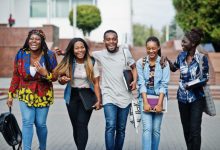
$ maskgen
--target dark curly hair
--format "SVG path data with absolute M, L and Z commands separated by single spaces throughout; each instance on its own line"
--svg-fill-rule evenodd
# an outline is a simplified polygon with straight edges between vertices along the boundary
M 187 37 L 191 42 L 195 44 L 195 46 L 198 46 L 201 42 L 201 41 L 204 36 L 204 34 L 202 30 L 198 28 L 194 28 L 189 31 L 185 33 L 185 37 Z

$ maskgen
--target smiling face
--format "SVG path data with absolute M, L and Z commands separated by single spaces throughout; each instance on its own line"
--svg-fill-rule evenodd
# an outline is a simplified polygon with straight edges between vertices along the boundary
M 149 57 L 149 59 L 156 59 L 157 57 L 159 48 L 160 48 L 155 41 L 148 41 L 146 45 L 146 50 Z
M 40 36 L 36 34 L 32 34 L 30 37 L 28 42 L 30 50 L 35 51 L 37 51 L 41 49 L 41 37 Z
M 82 43 L 84 42 L 78 41 L 74 44 L 74 48 L 73 51 L 76 58 L 76 60 L 82 60 L 80 61 L 84 60 L 84 58 L 86 51 L 85 45 Z
M 106 47 L 109 52 L 113 52 L 112 53 L 117 51 L 118 38 L 116 34 L 112 32 L 109 32 L 108 34 L 107 32 L 104 38 L 104 42 Z
M 184 37 L 182 40 L 182 43 L 181 43 L 183 51 L 190 51 L 192 49 L 193 45 L 191 41 L 185 36 Z

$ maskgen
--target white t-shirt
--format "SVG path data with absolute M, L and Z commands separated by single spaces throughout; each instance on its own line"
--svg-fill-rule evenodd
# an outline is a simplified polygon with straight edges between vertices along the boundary
M 30 74 L 33 78 L 35 76 L 36 72 L 37 72 L 36 67 L 32 66 L 30 66 Z
M 127 90 L 123 80 L 123 70 L 125 67 L 125 58 L 122 47 L 119 47 L 119 51 L 115 53 L 111 53 L 109 52 L 105 49 L 101 51 L 94 51 L 92 54 L 94 58 L 98 60 L 98 62 L 102 67 L 102 84 L 101 82 L 102 95 L 103 105 L 110 103 L 114 104 L 121 108 L 124 108 L 128 106 L 131 102 L 132 97 L 130 93 Z M 135 63 L 135 62 L 129 50 L 125 48 L 127 64 L 130 66 Z
M 90 86 L 89 87 L 89 82 L 87 78 L 85 67 L 85 66 L 84 62 L 83 64 L 76 63 L 74 73 L 74 78 L 72 83 L 71 84 L 72 87 L 83 88 L 89 88 Z M 95 78 L 99 76 L 99 71 L 98 66 L 96 61 L 93 67 L 94 75 Z

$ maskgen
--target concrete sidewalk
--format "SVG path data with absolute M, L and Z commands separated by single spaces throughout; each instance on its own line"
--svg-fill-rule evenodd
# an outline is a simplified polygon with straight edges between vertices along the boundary
M 75 144 L 73 140 L 71 124 L 68 116 L 65 104 L 63 99 L 56 99 L 54 104 L 51 107 L 49 113 L 47 122 L 48 128 L 48 135 L 47 150 L 76 150 Z M 186 150 L 179 114 L 178 110 L 177 101 L 172 100 L 168 104 L 168 112 L 164 116 L 161 129 L 161 135 L 160 150 Z M 220 138 L 220 101 L 215 101 L 217 112 L 217 116 L 213 117 L 210 117 L 204 114 L 203 116 L 202 131 L 202 145 L 201 150 L 219 150 L 220 144 L 219 140 Z M 105 122 L 104 118 L 103 109 L 102 110 L 93 112 L 89 125 L 89 137 L 87 146 L 86 150 L 105 150 L 104 138 Z M 141 150 L 141 125 L 139 128 L 139 134 L 136 133 L 133 126 L 128 119 L 126 132 L 126 136 L 124 146 L 124 150 Z M 19 109 L 18 101 L 15 99 L 14 104 L 12 111 L 15 115 L 21 127 L 21 115 Z M 11 149 L 3 139 L 2 135 L 0 135 L 0 150 L 7 150 Z M 9 111 L 5 103 L 5 99 L 0 102 L 0 113 L 7 111 Z M 32 149 L 37 150 L 38 146 L 38 141 L 36 135 L 36 131 L 34 131 L 33 145 Z

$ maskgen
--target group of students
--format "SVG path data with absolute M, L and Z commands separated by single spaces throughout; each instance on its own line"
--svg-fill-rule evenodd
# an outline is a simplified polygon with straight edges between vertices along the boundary
M 95 51 L 89 54 L 89 48 L 86 42 L 81 38 L 73 38 L 68 45 L 65 52 L 57 49 L 56 54 L 65 56 L 58 65 L 55 53 L 48 49 L 45 40 L 45 35 L 42 30 L 31 30 L 29 33 L 24 45 L 18 52 L 15 58 L 13 75 L 9 92 L 9 97 L 6 104 L 11 107 L 13 103 L 13 99 L 17 94 L 19 101 L 20 109 L 22 117 L 22 128 L 23 150 L 31 150 L 33 134 L 33 126 L 35 123 L 39 144 L 39 150 L 46 150 L 47 132 L 46 121 L 50 105 L 54 102 L 54 96 L 52 82 L 57 80 L 61 84 L 66 84 L 64 95 L 66 106 L 73 129 L 73 137 L 78 150 L 85 150 L 88 139 L 88 124 L 93 110 L 85 110 L 79 92 L 79 88 L 91 88 L 94 92 L 97 98 L 97 102 L 94 106 L 96 110 L 104 108 L 105 124 L 105 144 L 107 150 L 122 150 L 124 141 L 127 118 L 131 104 L 132 95 L 126 88 L 123 79 L 123 70 L 126 66 L 130 66 L 133 77 L 133 81 L 130 86 L 132 90 L 136 90 L 136 85 L 138 85 L 138 97 L 141 111 L 142 127 L 142 150 L 158 150 L 160 139 L 160 131 L 163 115 L 163 99 L 168 96 L 168 84 L 170 77 L 170 71 L 180 70 L 180 75 L 179 88 L 177 93 L 180 115 L 187 147 L 188 150 L 198 150 L 201 146 L 201 129 L 202 115 L 204 104 L 204 93 L 201 87 L 190 88 L 186 86 L 187 82 L 192 81 L 200 77 L 199 61 L 203 61 L 203 78 L 207 83 L 208 79 L 208 61 L 206 55 L 201 59 L 199 53 L 196 49 L 202 38 L 202 31 L 198 29 L 193 29 L 186 33 L 182 41 L 183 50 L 178 56 L 174 64 L 166 57 L 161 55 L 160 43 L 157 37 L 149 37 L 146 41 L 146 50 L 147 56 L 135 62 L 130 52 L 122 46 L 118 46 L 118 34 L 113 30 L 107 30 L 104 34 L 104 43 L 106 48 L 101 51 Z M 157 104 L 152 109 L 147 99 L 148 94 L 160 96 Z M 100 87 L 100 76 L 98 64 L 102 66 L 102 72 L 101 77 L 102 81 Z

